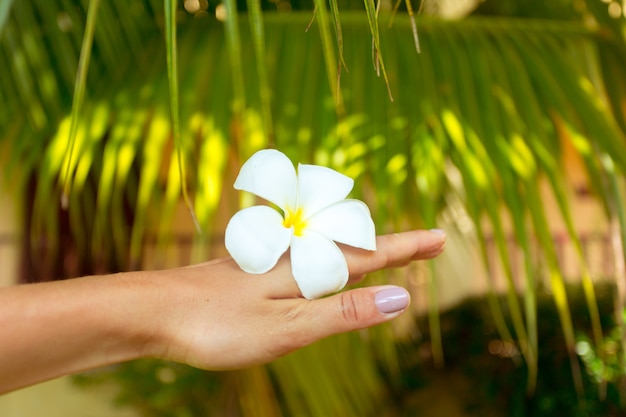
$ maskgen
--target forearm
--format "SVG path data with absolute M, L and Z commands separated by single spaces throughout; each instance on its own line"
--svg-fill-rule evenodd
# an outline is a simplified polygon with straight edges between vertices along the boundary
M 137 274 L 132 273 L 101 277 L 92 277 L 56 282 L 18 286 L 0 289 L 0 393 L 15 389 L 60 376 L 136 358 L 142 355 L 146 345 L 151 337 L 149 329 L 141 325 L 144 314 L 149 315 L 150 302 L 142 304 L 141 295 L 148 299 L 154 289 L 150 289 L 150 281 Z

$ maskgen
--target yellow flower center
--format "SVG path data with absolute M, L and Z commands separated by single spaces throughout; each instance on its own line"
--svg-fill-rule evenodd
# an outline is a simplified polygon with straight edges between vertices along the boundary
M 302 218 L 302 211 L 299 207 L 296 211 L 288 210 L 286 211 L 284 220 L 283 225 L 287 228 L 293 228 L 294 235 L 298 236 L 302 236 L 302 232 L 306 226 L 306 222 Z

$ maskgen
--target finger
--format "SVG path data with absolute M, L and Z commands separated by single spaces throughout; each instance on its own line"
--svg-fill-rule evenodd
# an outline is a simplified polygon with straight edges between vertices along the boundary
M 293 348 L 299 348 L 331 335 L 370 327 L 390 320 L 402 314 L 410 304 L 410 295 L 404 288 L 388 285 L 384 286 L 366 287 L 343 292 L 332 296 L 311 301 L 303 301 L 293 308 L 298 313 L 286 315 L 293 318 L 291 325 L 284 327 L 289 333 L 285 339 L 294 344 Z
M 368 251 L 344 245 L 340 245 L 348 263 L 350 274 L 349 284 L 360 281 L 366 274 L 377 270 L 404 265 L 412 260 L 425 259 L 430 259 L 438 255 L 443 251 L 445 244 L 445 234 L 440 231 L 425 231 L 424 230 L 377 236 L 377 251 Z M 265 276 L 269 298 L 284 298 L 301 297 L 301 293 L 291 273 L 289 256 L 285 255 L 271 272 L 271 276 Z
M 377 241 L 377 251 L 367 251 L 345 246 L 341 247 L 347 259 L 352 282 L 366 274 L 377 270 L 405 265 L 413 260 L 426 259 L 431 259 L 441 254 L 445 247 L 445 233 L 438 230 L 427 231 L 423 230 L 418 230 L 407 232 L 378 236 Z
M 180 266 L 179 269 L 183 269 L 204 268 L 214 266 L 221 264 L 233 262 L 235 261 L 230 257 L 222 257 L 199 263 Z

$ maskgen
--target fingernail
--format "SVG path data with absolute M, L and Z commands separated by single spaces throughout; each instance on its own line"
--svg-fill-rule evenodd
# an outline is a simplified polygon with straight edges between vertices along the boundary
M 409 293 L 404 288 L 398 287 L 392 287 L 380 291 L 375 294 L 375 304 L 378 310 L 382 313 L 393 313 L 404 309 L 408 306 L 410 299 Z
M 445 242 L 446 236 L 446 234 L 444 230 L 435 228 L 436 229 L 430 229 L 430 232 L 435 234 L 439 235 L 440 239 L 441 239 L 441 243 Z

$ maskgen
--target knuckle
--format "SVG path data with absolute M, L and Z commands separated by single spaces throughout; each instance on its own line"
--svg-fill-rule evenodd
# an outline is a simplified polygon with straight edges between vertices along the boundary
M 341 312 L 344 320 L 349 323 L 354 323 L 359 321 L 359 313 L 355 296 L 353 292 L 345 292 L 341 294 Z

